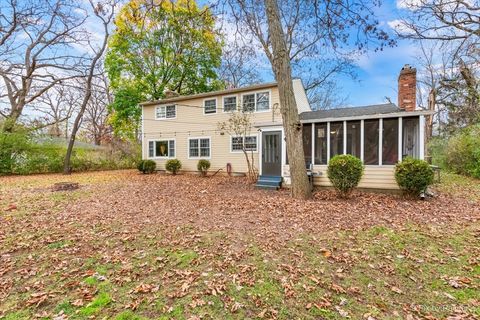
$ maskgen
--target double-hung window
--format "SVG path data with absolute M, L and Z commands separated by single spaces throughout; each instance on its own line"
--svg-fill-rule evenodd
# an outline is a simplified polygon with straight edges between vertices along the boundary
M 269 92 L 258 92 L 260 93 L 256 93 L 256 111 L 265 111 L 269 110 L 270 106 L 270 97 Z
M 160 106 L 156 107 L 155 114 L 155 116 L 157 120 L 164 119 L 171 119 L 176 118 L 176 105 L 163 105 L 165 106 Z
M 224 97 L 223 100 L 223 111 L 226 112 L 231 112 L 236 111 L 237 107 L 237 98 L 236 96 L 233 96 L 229 97 Z
M 246 136 L 244 137 L 240 136 L 238 137 L 231 137 L 231 151 L 234 152 L 239 152 L 244 150 L 245 147 L 245 151 L 257 151 L 257 136 Z
M 216 113 L 216 99 L 207 99 L 209 100 L 204 100 L 204 114 L 212 114 Z
M 190 138 L 189 141 L 189 158 L 209 158 L 211 153 L 210 150 L 211 145 L 210 142 L 210 138 Z
M 255 94 L 246 94 L 242 96 L 243 104 L 243 109 L 242 107 L 243 112 L 254 112 L 255 110 Z
M 148 141 L 148 154 L 149 158 L 170 158 L 175 157 L 175 140 L 156 140 L 152 141 Z
M 270 94 L 267 90 L 266 92 L 260 92 L 249 94 L 244 94 L 242 97 L 243 111 L 245 112 L 264 111 L 268 111 L 270 108 Z

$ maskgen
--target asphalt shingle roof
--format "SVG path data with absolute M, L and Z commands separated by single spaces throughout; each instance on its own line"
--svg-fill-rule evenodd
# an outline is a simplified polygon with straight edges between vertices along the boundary
M 330 118 L 335 118 L 350 117 L 371 115 L 382 114 L 395 113 L 404 111 L 392 103 L 383 104 L 373 105 L 354 107 L 342 108 L 326 110 L 321 110 L 304 112 L 300 114 L 300 120 L 312 120 Z

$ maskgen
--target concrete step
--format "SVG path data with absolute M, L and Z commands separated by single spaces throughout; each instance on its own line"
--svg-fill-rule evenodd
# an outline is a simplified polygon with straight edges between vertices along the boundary
M 279 186 L 268 185 L 260 184 L 256 184 L 255 187 L 256 189 L 273 190 L 278 190 L 279 188 Z
M 256 184 L 259 185 L 279 186 L 278 187 L 281 185 L 281 182 L 269 180 L 263 180 L 263 179 L 261 180 L 259 179 Z

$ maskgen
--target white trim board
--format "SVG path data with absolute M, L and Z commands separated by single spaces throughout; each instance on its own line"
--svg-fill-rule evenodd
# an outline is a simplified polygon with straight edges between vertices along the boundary
M 316 119 L 309 119 L 299 121 L 302 123 L 312 123 L 333 122 L 337 122 L 353 120 L 372 119 L 394 118 L 399 117 L 423 116 L 434 114 L 434 111 L 412 111 L 410 112 L 400 112 L 384 114 L 366 115 L 359 116 L 339 117 L 320 118 Z

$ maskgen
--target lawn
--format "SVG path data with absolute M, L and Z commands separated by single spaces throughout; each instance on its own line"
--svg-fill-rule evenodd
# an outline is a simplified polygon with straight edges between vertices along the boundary
M 311 201 L 292 200 L 286 190 L 277 192 L 256 190 L 241 178 L 150 175 L 142 175 L 132 171 L 111 171 L 77 174 L 67 177 L 60 175 L 42 175 L 22 177 L 0 177 L 0 318 L 11 319 L 303 319 L 478 319 L 480 315 L 480 181 L 445 175 L 442 184 L 436 186 L 436 197 L 424 201 L 406 200 L 394 195 L 355 193 L 349 200 L 339 200 L 332 191 L 319 190 Z M 79 190 L 54 192 L 50 189 L 54 183 L 68 180 L 80 183 Z

